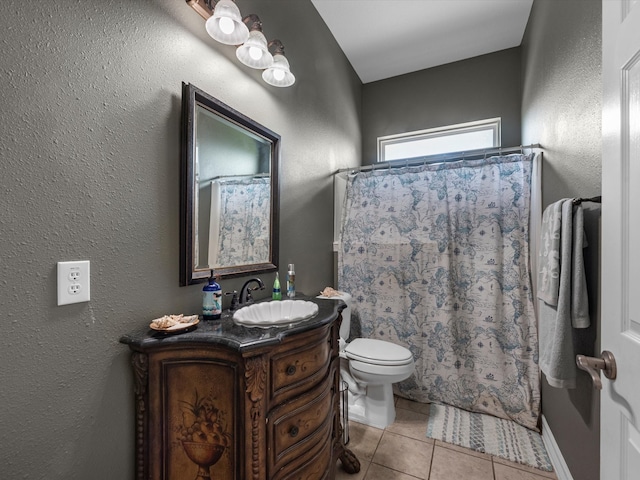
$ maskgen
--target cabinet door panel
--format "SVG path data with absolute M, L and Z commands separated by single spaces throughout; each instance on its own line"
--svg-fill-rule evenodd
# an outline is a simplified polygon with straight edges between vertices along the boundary
M 151 437 L 149 456 L 151 463 L 150 478 L 168 480 L 193 480 L 198 475 L 207 474 L 218 480 L 240 480 L 236 470 L 239 436 L 234 419 L 240 414 L 238 410 L 238 374 L 236 364 L 219 360 L 164 358 L 157 361 L 149 373 L 157 372 L 159 394 L 151 405 L 152 413 L 150 418 L 160 420 L 149 424 Z

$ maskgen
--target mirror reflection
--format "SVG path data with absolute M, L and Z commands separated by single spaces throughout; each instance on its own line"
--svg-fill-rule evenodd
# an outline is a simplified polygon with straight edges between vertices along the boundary
M 197 104 L 196 113 L 196 179 L 199 209 L 197 226 L 198 230 L 198 250 L 195 257 L 196 269 L 203 268 L 217 269 L 234 265 L 264 263 L 269 261 L 270 207 L 270 166 L 271 144 L 267 140 L 245 130 Z
M 183 285 L 204 281 L 212 270 L 224 277 L 275 270 L 277 245 L 277 175 L 279 136 L 191 85 L 183 85 L 184 146 L 183 165 L 185 198 L 183 212 L 184 219 L 183 264 L 180 281 Z

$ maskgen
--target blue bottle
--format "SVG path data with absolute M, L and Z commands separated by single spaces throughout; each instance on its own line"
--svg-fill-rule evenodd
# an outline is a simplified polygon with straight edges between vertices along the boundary
M 208 284 L 203 289 L 203 320 L 215 320 L 221 318 L 222 308 L 222 290 L 220 286 L 216 281 L 212 270 L 211 276 L 208 280 Z

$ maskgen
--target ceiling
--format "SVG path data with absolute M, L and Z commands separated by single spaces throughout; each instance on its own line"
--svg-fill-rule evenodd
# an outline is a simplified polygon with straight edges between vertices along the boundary
M 529 16 L 533 0 L 311 0 L 317 10 L 327 25 L 363 83 L 367 83 L 501 50 L 520 45 Z

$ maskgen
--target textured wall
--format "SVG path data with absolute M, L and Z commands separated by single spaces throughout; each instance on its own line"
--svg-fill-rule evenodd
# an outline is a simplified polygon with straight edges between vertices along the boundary
M 521 63 L 519 47 L 506 50 L 375 82 L 364 84 L 363 89 L 362 123 L 363 141 L 363 165 L 377 162 L 377 137 L 502 116 L 502 146 L 520 145 L 521 125 L 520 107 L 521 103 L 520 83 Z
M 204 32 L 204 20 L 181 0 L 79 2 L 75 0 L 58 0 L 40 8 L 18 0 L 1 1 L 0 98 L 0 244 L 2 272 L 0 287 L 0 405 L 1 478 L 58 479 L 133 479 L 133 393 L 128 350 L 118 342 L 120 335 L 166 313 L 197 312 L 201 303 L 200 286 L 179 287 L 179 133 L 181 81 L 190 82 L 282 135 L 281 275 L 289 262 L 296 262 L 299 290 L 315 293 L 332 282 L 332 170 L 360 164 L 360 82 L 309 1 L 245 0 L 238 2 L 243 13 L 259 13 L 269 37 L 282 39 L 298 83 L 290 89 L 276 89 L 263 83 L 259 74 L 237 63 L 233 48 L 216 44 Z M 90 303 L 56 306 L 56 261 L 90 259 L 92 299 Z M 223 289 L 239 288 L 245 278 L 222 282 Z
M 540 143 L 544 150 L 543 177 L 543 202 L 545 206 L 564 197 L 588 197 L 600 195 L 601 189 L 601 0 L 535 0 L 522 46 L 523 64 L 522 138 L 524 143 Z M 599 478 L 599 394 L 593 389 L 588 375 L 580 370 L 577 388 L 573 390 L 555 389 L 542 380 L 542 410 L 575 480 L 595 480 Z M 592 328 L 574 332 L 576 353 L 592 355 L 599 350 L 598 326 L 599 322 L 598 298 L 599 260 L 599 205 L 585 203 L 585 228 L 589 244 L 584 253 L 588 283 Z

